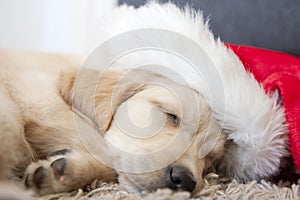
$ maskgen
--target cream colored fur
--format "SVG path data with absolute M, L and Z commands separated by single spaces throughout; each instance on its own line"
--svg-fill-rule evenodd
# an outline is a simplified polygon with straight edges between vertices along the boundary
M 88 184 L 96 178 L 105 181 L 116 181 L 118 176 L 118 180 L 121 185 L 132 191 L 154 190 L 160 187 L 166 187 L 166 171 L 169 166 L 178 165 L 188 169 L 197 183 L 194 192 L 198 192 L 202 186 L 202 173 L 223 153 L 224 137 L 219 126 L 211 115 L 211 110 L 198 92 L 155 74 L 143 71 L 136 71 L 130 79 L 123 79 L 128 73 L 124 71 L 108 71 L 102 72 L 89 69 L 78 68 L 79 59 L 75 57 L 37 53 L 25 53 L 1 50 L 0 54 L 1 104 L 1 122 L 0 169 L 1 179 L 7 179 L 17 176 L 22 176 L 26 187 L 32 189 L 40 195 L 73 190 Z M 124 120 L 131 121 L 138 127 L 142 127 L 141 132 L 128 134 L 138 134 L 131 138 L 118 123 Z M 143 139 L 138 139 L 146 130 L 150 122 L 159 128 L 154 136 Z M 82 140 L 82 136 L 88 138 L 98 137 L 97 143 L 93 146 L 86 145 Z M 158 156 L 147 156 L 138 160 L 137 155 L 151 152 L 159 152 Z M 169 113 L 177 116 L 180 121 L 175 123 Z M 106 158 L 104 163 L 99 160 L 96 156 L 101 156 Z M 70 150 L 61 154 L 56 152 L 65 149 Z M 127 108 L 123 109 L 126 104 L 131 104 Z M 130 119 L 125 115 L 128 111 Z M 150 127 L 148 131 L 152 131 L 154 127 Z M 97 86 L 95 91 L 93 85 Z
M 73 118 L 74 114 L 69 105 L 68 106 L 60 96 L 57 86 L 57 80 L 61 71 L 65 68 L 70 68 L 70 66 L 78 65 L 80 59 L 73 57 L 61 55 L 34 53 L 23 53 L 11 51 L 1 50 L 0 57 L 1 99 L 1 131 L 0 175 L 2 179 L 12 178 L 14 176 L 26 176 L 30 179 L 37 167 L 44 166 L 46 170 L 47 178 L 45 186 L 38 189 L 32 185 L 26 185 L 41 194 L 55 192 L 66 191 L 84 186 L 88 182 L 98 178 L 110 181 L 115 180 L 115 174 L 113 170 L 105 166 L 94 159 L 86 152 L 81 142 L 76 133 L 76 129 Z M 68 165 L 65 182 L 62 184 L 52 177 L 50 165 L 52 160 L 50 154 L 61 149 L 71 149 L 79 153 L 69 156 Z M 84 173 L 88 168 L 92 172 L 87 176 L 72 175 Z M 35 163 L 29 164 L 40 159 L 46 160 Z

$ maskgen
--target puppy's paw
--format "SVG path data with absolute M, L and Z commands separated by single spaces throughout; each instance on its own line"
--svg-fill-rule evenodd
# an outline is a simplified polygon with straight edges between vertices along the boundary
M 62 192 L 67 191 L 74 189 L 74 184 L 72 175 L 74 170 L 74 166 L 72 166 L 72 162 L 69 154 L 73 152 L 67 150 L 57 151 L 54 155 L 53 153 L 47 160 L 42 160 L 35 162 L 28 166 L 25 173 L 24 179 L 24 183 L 27 188 L 31 188 L 36 192 L 41 195 L 52 193 Z
M 88 153 L 79 151 L 72 150 L 60 150 L 50 155 L 46 160 L 42 160 L 35 162 L 28 166 L 25 173 L 24 179 L 24 183 L 26 187 L 32 189 L 37 193 L 41 195 L 53 193 L 65 192 L 74 190 L 85 186 L 91 182 L 96 179 L 104 181 L 116 181 L 116 172 L 112 168 L 108 167 L 97 160 L 92 156 Z

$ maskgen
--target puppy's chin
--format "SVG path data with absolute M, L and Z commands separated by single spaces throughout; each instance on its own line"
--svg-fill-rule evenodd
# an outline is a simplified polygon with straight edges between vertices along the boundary
M 118 175 L 118 181 L 121 187 L 129 192 L 138 193 L 140 193 L 144 191 L 148 192 L 152 192 L 158 189 L 159 188 L 166 188 L 167 186 L 165 180 L 166 180 L 165 175 L 165 171 L 164 169 L 156 171 L 145 173 L 135 173 L 119 172 Z
M 118 172 L 118 183 L 120 184 L 121 188 L 122 189 L 123 189 L 131 193 L 139 193 L 145 190 L 142 189 L 142 187 L 138 186 L 132 178 L 131 179 L 129 174 L 129 176 L 125 173 L 120 172 L 119 174 Z

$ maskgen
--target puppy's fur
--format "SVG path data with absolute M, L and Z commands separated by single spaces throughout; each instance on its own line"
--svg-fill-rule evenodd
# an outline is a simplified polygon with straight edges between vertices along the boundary
M 166 171 L 169 166 L 181 166 L 189 170 L 197 183 L 194 192 L 199 191 L 201 187 L 203 170 L 210 166 L 215 159 L 219 158 L 223 150 L 224 138 L 216 121 L 211 115 L 211 111 L 199 93 L 187 87 L 179 85 L 161 76 L 143 71 L 133 71 L 133 76 L 128 78 L 128 72 L 120 71 L 111 71 L 99 72 L 89 69 L 80 69 L 73 66 L 79 63 L 76 59 L 60 55 L 54 55 L 12 52 L 2 50 L 0 54 L 1 104 L 1 133 L 0 158 L 1 168 L 0 173 L 2 180 L 15 176 L 22 176 L 27 187 L 32 188 L 40 194 L 67 191 L 84 186 L 96 178 L 105 181 L 116 181 L 118 176 L 118 181 L 130 190 L 138 191 L 145 190 L 153 190 L 159 187 L 167 187 Z M 94 138 L 97 131 L 97 147 L 90 150 L 82 138 L 82 129 L 83 137 Z M 119 123 L 129 119 L 133 124 L 129 126 L 129 134 Z M 139 159 L 137 153 L 146 155 L 156 151 L 161 153 Z M 148 126 L 150 132 L 156 130 L 155 135 L 143 138 Z M 141 128 L 142 132 L 130 132 L 133 125 Z M 103 156 L 107 159 L 104 163 L 97 159 L 97 155 Z M 178 153 L 181 145 L 183 150 Z

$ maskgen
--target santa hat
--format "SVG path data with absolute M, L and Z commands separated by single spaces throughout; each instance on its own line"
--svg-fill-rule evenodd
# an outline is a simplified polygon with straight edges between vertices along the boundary
M 270 95 L 276 91 L 279 92 L 282 99 L 282 104 L 285 111 L 286 123 L 288 128 L 289 146 L 295 165 L 300 172 L 300 58 L 283 53 L 251 47 L 244 46 L 228 45 L 241 60 L 247 70 L 254 74 L 256 80 L 262 84 L 266 93 Z
M 219 76 L 212 83 L 221 83 L 222 88 L 213 88 L 209 91 L 202 78 L 212 78 L 214 74 L 210 74 L 201 77 L 195 72 L 194 67 L 183 65 L 185 63 L 156 51 L 151 51 L 146 54 L 140 52 L 118 59 L 112 66 L 123 69 L 154 63 L 165 66 L 169 66 L 187 82 L 189 86 L 198 91 L 205 97 L 228 139 L 223 157 L 220 166 L 230 177 L 246 180 L 250 180 L 270 177 L 279 171 L 281 159 L 289 155 L 288 133 L 289 135 L 291 151 L 298 169 L 300 169 L 300 145 L 298 112 L 300 112 L 300 93 L 297 93 L 299 82 L 297 77 L 300 77 L 300 59 L 285 54 L 247 47 L 233 46 L 225 46 L 220 40 L 216 40 L 202 16 L 201 12 L 197 12 L 188 8 L 182 9 L 171 3 L 161 4 L 157 2 L 149 2 L 148 4 L 137 9 L 127 6 L 123 6 L 109 13 L 109 18 L 102 21 L 99 25 L 102 30 L 97 42 L 103 42 L 121 33 L 130 33 L 134 30 L 141 30 L 150 29 L 171 31 L 187 37 L 197 45 L 187 46 L 190 48 L 196 46 L 203 50 L 197 56 L 204 59 L 195 66 L 206 68 L 214 67 Z M 157 44 L 163 43 L 174 52 L 191 52 L 191 49 L 183 50 L 187 43 L 168 35 L 150 33 L 150 40 L 145 34 L 141 34 L 137 37 L 133 37 L 131 42 L 123 40 L 126 47 L 130 44 L 136 44 L 140 41 L 153 41 Z M 119 47 L 105 50 L 106 57 L 111 57 L 110 50 L 119 50 Z M 176 80 L 171 73 L 164 73 L 160 70 L 163 75 Z M 204 61 L 208 57 L 213 66 Z M 283 99 L 284 108 L 279 100 L 280 95 Z M 96 55 L 95 60 L 100 59 Z M 217 93 L 222 90 L 222 94 Z

